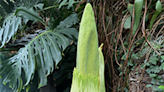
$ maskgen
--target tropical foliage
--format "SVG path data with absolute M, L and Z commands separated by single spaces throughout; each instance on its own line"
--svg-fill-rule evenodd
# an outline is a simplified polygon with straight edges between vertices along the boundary
M 8 2 L 4 3 L 6 2 L 1 3 L 2 9 L 6 10 L 6 12 L 11 14 L 1 14 L 4 19 L 2 26 L 0 30 L 0 34 L 1 50 L 3 50 L 4 46 L 8 46 L 8 44 L 11 40 L 13 41 L 19 39 L 20 39 L 16 34 L 21 32 L 23 31 L 25 35 L 28 34 L 25 30 L 28 22 L 31 21 L 34 23 L 38 23 L 36 22 L 42 23 L 45 28 L 41 30 L 36 31 L 33 37 L 30 33 L 30 39 L 26 38 L 20 40 L 26 41 L 29 43 L 24 44 L 23 43 L 24 47 L 21 47 L 14 56 L 2 62 L 0 66 L 0 73 L 1 77 L 4 77 L 3 84 L 5 84 L 9 83 L 9 87 L 11 87 L 15 92 L 16 90 L 21 91 L 23 87 L 23 86 L 27 86 L 32 79 L 33 79 L 37 69 L 39 79 L 39 83 L 38 88 L 39 88 L 46 85 L 47 83 L 47 76 L 50 75 L 57 66 L 59 62 L 62 58 L 62 54 L 65 49 L 69 46 L 71 41 L 76 41 L 77 39 L 78 33 L 77 29 L 72 27 L 74 25 L 78 22 L 78 17 L 76 13 L 72 13 L 72 14 L 68 12 L 69 16 L 68 16 L 62 21 L 61 19 L 59 23 L 56 23 L 59 25 L 54 25 L 51 23 L 46 22 L 48 21 L 44 21 L 44 17 L 45 18 L 50 16 L 45 16 L 41 14 L 50 7 L 43 7 L 44 5 L 43 1 L 35 0 L 37 1 L 31 0 L 28 1 L 24 0 L 20 0 L 22 1 L 17 0 L 12 2 L 17 3 L 10 8 L 12 12 L 8 12 L 8 7 L 4 7 Z M 66 5 L 70 8 L 73 4 L 74 3 L 61 2 L 60 7 L 59 6 L 54 0 L 54 5 L 57 12 L 57 7 L 61 8 L 62 4 Z M 41 16 L 37 15 L 40 13 Z M 23 35 L 21 35 L 22 39 Z M 12 4 L 14 3 L 9 2 Z M 15 8 L 15 10 L 12 9 Z M 59 0 L 58 3 L 60 2 Z M 7 74 L 5 73 L 8 72 Z
M 79 25 L 84 10 L 84 6 L 89 2 L 93 8 L 98 36 L 98 43 L 104 43 L 102 51 L 104 56 L 105 72 L 105 82 L 106 92 L 112 92 L 120 91 L 124 92 L 135 91 L 133 92 L 142 91 L 146 91 L 150 92 L 155 91 L 163 91 L 164 87 L 163 82 L 163 74 L 164 70 L 163 57 L 163 28 L 164 30 L 163 23 L 164 18 L 163 11 L 163 0 L 0 0 L 0 42 L 1 52 L 10 52 L 6 55 L 8 59 L 1 59 L 0 66 L 0 76 L 3 77 L 3 83 L 15 90 L 32 91 L 34 86 L 31 85 L 36 83 L 35 87 L 45 88 L 43 86 L 50 81 L 53 81 L 52 85 L 59 92 L 68 92 L 70 91 L 73 68 L 75 67 L 76 49 Z M 62 88 L 63 85 L 66 86 Z M 85 67 L 85 65 L 81 68 Z

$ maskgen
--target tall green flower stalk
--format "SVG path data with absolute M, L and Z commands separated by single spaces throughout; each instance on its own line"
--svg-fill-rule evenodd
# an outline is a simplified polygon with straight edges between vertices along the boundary
M 101 50 L 102 46 L 102 44 L 98 49 L 98 38 L 97 31 L 94 14 L 91 4 L 88 3 L 85 8 L 84 11 L 81 22 L 80 27 L 78 42 L 77 51 L 76 68 L 74 68 L 73 75 L 73 79 L 72 83 L 71 92 L 105 92 L 104 72 L 104 58 Z

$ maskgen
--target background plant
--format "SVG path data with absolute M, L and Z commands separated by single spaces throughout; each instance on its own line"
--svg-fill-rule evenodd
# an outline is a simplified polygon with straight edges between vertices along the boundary
M 20 91 L 24 87 L 22 86 L 26 87 L 26 90 L 29 90 L 30 84 L 29 84 L 34 78 L 36 76 L 35 73 L 38 73 L 39 81 L 38 88 L 39 88 L 47 84 L 47 79 L 44 78 L 51 74 L 57 66 L 59 62 L 62 58 L 63 52 L 66 48 L 70 44 L 71 40 L 75 42 L 76 43 L 78 33 L 76 29 L 77 28 L 69 28 L 74 25 L 78 22 L 78 17 L 76 13 L 73 13 L 69 11 L 67 13 L 66 9 L 67 10 L 63 5 L 68 5 L 73 10 L 73 3 L 69 1 L 68 3 L 66 2 L 63 3 L 59 1 L 55 1 L 53 2 L 41 0 L 41 1 L 37 0 L 33 1 L 28 0 L 16 0 L 18 1 L 14 1 L 14 6 L 11 8 L 12 10 L 10 15 L 7 11 L 8 14 L 2 16 L 4 20 L 1 29 L 0 42 L 1 40 L 1 51 L 6 50 L 11 50 L 12 46 L 17 47 L 19 47 L 15 49 L 17 53 L 12 57 L 2 62 L 0 68 L 1 68 L 0 75 L 4 78 L 3 82 L 4 84 L 9 83 L 9 86 L 15 91 Z M 39 26 L 35 29 L 30 29 L 31 26 L 38 25 L 36 24 L 41 25 L 39 28 Z M 43 12 L 51 12 L 50 17 L 49 15 Z M 57 9 L 60 5 L 61 10 Z M 1 7 L 5 10 L 7 8 L 3 7 Z M 54 4 L 50 7 L 49 4 Z M 41 30 L 35 31 L 38 29 L 43 29 Z M 44 7 L 44 5 L 46 6 L 47 5 L 49 7 Z M 14 7 L 17 10 L 13 10 Z M 5 73 L 8 72 L 8 74 Z M 66 16 L 61 16 L 64 15 Z
M 162 35 L 162 31 L 163 29 L 161 25 L 162 25 L 163 15 L 161 6 L 163 6 L 163 2 L 159 0 L 155 1 L 151 0 L 134 0 L 136 1 L 129 0 L 121 1 L 123 0 L 102 1 L 100 0 L 96 1 L 92 0 L 93 8 L 95 12 L 96 19 L 98 30 L 99 37 L 99 41 L 100 43 L 104 43 L 104 47 L 103 51 L 105 59 L 106 65 L 106 70 L 105 74 L 107 83 L 106 84 L 107 92 L 114 91 L 112 92 L 119 91 L 131 91 L 127 81 L 129 77 L 129 74 L 134 71 L 132 70 L 141 65 L 142 65 L 142 69 L 144 69 L 144 59 L 149 60 L 149 59 L 153 54 L 148 55 L 150 56 L 145 57 L 145 56 L 141 58 L 139 54 L 140 50 L 142 51 L 144 49 L 151 48 L 152 51 L 157 54 L 159 59 L 160 55 L 160 51 L 156 49 L 152 43 L 152 39 L 153 41 L 157 38 Z M 134 31 L 133 31 L 137 17 L 140 17 L 138 21 L 139 24 L 137 25 L 135 33 Z M 135 2 L 139 1 L 142 1 L 143 3 L 143 7 L 140 3 L 140 7 L 137 7 L 136 8 Z M 157 6 L 160 11 L 156 16 L 155 10 L 156 12 Z M 141 12 L 141 18 L 138 11 L 136 10 L 140 8 Z M 152 29 L 150 29 L 151 24 L 153 24 Z M 145 70 L 149 68 L 146 65 Z M 157 64 L 153 66 L 161 66 Z M 147 72 L 143 72 L 144 75 Z M 154 18 L 153 15 L 157 17 Z M 142 80 L 139 82 L 142 83 Z M 147 43 L 147 45 L 144 44 Z

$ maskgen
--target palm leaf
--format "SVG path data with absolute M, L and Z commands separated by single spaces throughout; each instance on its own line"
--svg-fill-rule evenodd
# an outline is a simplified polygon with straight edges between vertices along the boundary
M 40 78 L 39 88 L 47 84 L 47 80 L 46 76 L 48 76 L 54 69 L 54 61 L 56 66 L 62 58 L 61 54 L 61 50 L 63 50 L 69 45 L 70 39 L 72 39 L 74 36 L 77 40 L 77 30 L 74 28 L 62 28 L 64 29 L 49 31 L 47 31 L 41 34 L 36 37 L 28 44 L 23 48 L 20 49 L 17 54 L 1 64 L 0 67 L 0 75 L 4 75 L 2 77 L 6 76 L 5 77 L 3 82 L 4 84 L 9 83 L 9 86 L 14 89 L 16 89 L 19 87 L 15 85 L 18 83 L 19 86 L 21 90 L 22 85 L 23 86 L 21 78 L 22 73 L 26 74 L 25 75 L 25 79 L 26 79 L 24 86 L 26 86 L 34 76 L 35 70 L 36 69 L 38 70 L 39 80 Z

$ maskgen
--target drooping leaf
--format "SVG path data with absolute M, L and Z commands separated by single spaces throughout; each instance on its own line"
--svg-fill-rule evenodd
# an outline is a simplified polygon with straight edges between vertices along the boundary
M 36 11 L 35 12 L 33 8 L 28 9 L 25 7 L 18 7 L 16 11 L 15 10 L 15 15 L 24 17 L 25 18 L 31 20 L 35 22 L 38 21 L 44 24 L 45 25 L 46 25 L 43 21 L 41 17 L 40 17 Z
M 59 8 L 60 9 L 67 1 L 68 0 L 64 0 L 60 3 Z
M 62 58 L 61 54 L 61 50 L 63 50 L 68 46 L 70 41 L 69 39 L 72 39 L 73 37 L 77 38 L 77 30 L 74 28 L 62 28 L 64 29 L 49 31 L 45 31 L 47 32 L 42 33 L 36 37 L 28 44 L 23 48 L 20 49 L 17 54 L 6 61 L 2 63 L 2 64 L 0 67 L 0 75 L 5 75 L 4 81 L 3 82 L 4 84 L 9 83 L 10 87 L 16 89 L 17 89 L 17 86 L 15 84 L 19 83 L 18 84 L 20 88 L 19 90 L 21 90 L 22 85 L 26 86 L 34 76 L 35 70 L 36 69 L 38 70 L 39 80 L 40 78 L 39 88 L 47 84 L 47 79 L 46 77 L 54 70 L 54 66 L 57 65 L 61 59 Z M 21 78 L 22 73 L 24 73 L 26 82 L 25 84 L 22 83 L 20 78 Z
M 0 48 L 2 48 L 3 47 L 5 43 L 9 42 L 9 41 L 13 35 L 17 32 L 19 26 L 21 26 L 21 22 L 22 18 L 20 17 L 12 16 L 8 16 L 3 23 L 2 28 L 0 30 L 0 41 L 1 45 Z
M 57 27 L 58 28 L 68 28 L 77 23 L 78 21 L 78 17 L 76 13 L 75 13 L 73 14 L 72 14 L 62 21 L 60 23 Z
M 156 10 L 151 19 L 150 24 L 150 30 L 152 28 L 153 24 L 155 21 L 158 15 L 161 13 L 162 9 L 162 5 L 160 1 L 161 0 L 158 0 L 156 3 Z
M 68 9 L 74 4 L 74 0 L 69 0 Z
M 24 23 L 25 23 L 29 20 L 35 21 L 33 22 L 39 21 L 43 24 L 46 25 L 42 20 L 42 19 L 38 14 L 33 8 L 28 9 L 25 7 L 18 7 L 15 13 L 16 16 L 12 15 L 7 17 L 4 21 L 1 29 L 0 30 L 0 40 L 1 46 L 0 48 L 2 48 L 5 44 L 6 43 L 10 40 L 12 36 L 16 33 L 19 27 L 20 25 L 21 27 L 22 22 L 22 18 L 20 17 L 24 17 L 23 22 Z M 25 20 L 27 21 L 24 21 Z

